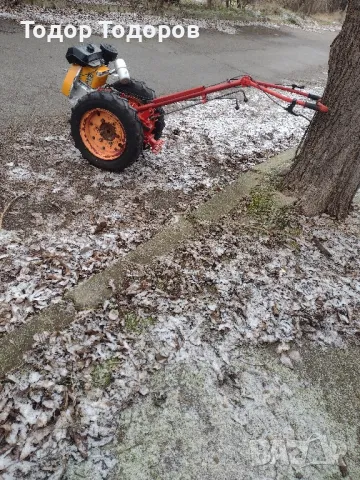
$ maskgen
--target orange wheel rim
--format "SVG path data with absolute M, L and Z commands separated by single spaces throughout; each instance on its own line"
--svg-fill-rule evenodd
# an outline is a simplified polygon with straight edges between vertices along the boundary
M 95 156 L 105 161 L 111 161 L 116 159 L 124 152 L 126 145 L 126 136 L 124 128 L 121 122 L 116 115 L 105 109 L 98 108 L 87 111 L 80 120 L 80 133 L 82 141 L 88 150 Z

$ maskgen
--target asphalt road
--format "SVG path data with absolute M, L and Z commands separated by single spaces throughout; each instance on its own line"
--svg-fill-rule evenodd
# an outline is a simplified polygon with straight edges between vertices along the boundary
M 324 32 L 318 33 L 292 29 L 277 30 L 262 28 L 244 27 L 239 34 L 230 35 L 214 31 L 202 30 L 199 39 L 169 39 L 160 44 L 154 39 L 148 39 L 141 43 L 134 41 L 127 43 L 123 40 L 111 40 L 127 63 L 131 74 L 135 78 L 144 80 L 160 94 L 194 86 L 214 83 L 245 72 L 259 79 L 273 81 L 291 80 L 295 82 L 320 78 L 327 69 L 329 47 L 336 34 L 332 32 Z M 43 39 L 25 39 L 23 27 L 9 20 L 0 19 L 0 43 L 1 85 L 0 92 L 1 126 L 7 126 L 19 121 L 31 122 L 39 117 L 48 121 L 53 117 L 69 112 L 69 105 L 66 98 L 61 95 L 60 89 L 67 65 L 65 55 L 67 47 L 73 44 L 73 40 L 66 40 L 62 43 L 55 40 L 50 43 Z M 91 40 L 95 43 L 101 43 L 102 38 L 94 36 Z

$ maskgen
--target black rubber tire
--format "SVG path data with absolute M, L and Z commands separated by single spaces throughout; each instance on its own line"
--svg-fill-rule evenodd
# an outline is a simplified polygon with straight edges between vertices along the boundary
M 139 81 L 133 79 L 127 84 L 123 84 L 118 81 L 111 84 L 111 87 L 123 94 L 132 96 L 140 100 L 143 104 L 149 103 L 156 98 L 155 91 L 147 86 L 145 82 Z M 154 132 L 154 136 L 155 140 L 159 140 L 161 138 L 163 130 L 165 126 L 165 122 L 164 115 L 165 113 L 163 107 L 156 108 L 156 112 L 160 114 L 155 124 Z
M 71 132 L 76 148 L 78 148 L 84 158 L 88 160 L 94 166 L 105 170 L 116 171 L 121 171 L 137 160 L 142 151 L 143 141 L 143 127 L 137 115 L 136 110 L 129 105 L 128 101 L 111 92 L 101 91 L 95 91 L 81 98 L 73 108 L 70 121 L 71 127 Z M 84 114 L 88 111 L 97 108 L 105 109 L 116 115 L 121 122 L 126 134 L 126 146 L 124 152 L 116 159 L 109 161 L 103 160 L 93 155 L 87 148 L 83 142 L 80 133 L 80 123 Z

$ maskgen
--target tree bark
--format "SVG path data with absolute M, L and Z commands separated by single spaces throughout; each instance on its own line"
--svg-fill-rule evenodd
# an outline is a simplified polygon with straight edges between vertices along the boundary
M 285 178 L 284 185 L 287 190 L 294 191 L 299 199 L 299 203 L 306 215 L 313 215 L 327 213 L 339 219 L 343 219 L 348 214 L 354 197 L 360 185 L 360 0 L 350 0 L 342 30 L 332 44 L 330 53 L 328 82 L 323 97 L 323 103 L 329 107 L 329 113 L 316 113 L 310 125 L 301 148 L 296 158 L 293 166 Z

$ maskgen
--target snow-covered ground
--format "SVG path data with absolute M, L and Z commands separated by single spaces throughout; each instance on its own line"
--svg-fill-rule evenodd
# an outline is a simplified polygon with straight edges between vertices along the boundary
M 117 292 L 98 310 L 78 313 L 72 325 L 63 332 L 43 333 L 35 338 L 36 344 L 26 358 L 26 368 L 9 375 L 0 382 L 0 479 L 60 480 L 67 477 L 68 467 L 87 461 L 93 479 L 108 478 L 119 459 L 115 448 L 121 411 L 136 399 L 150 396 L 152 373 L 181 364 L 205 365 L 225 388 L 220 391 L 224 403 L 228 394 L 225 373 L 239 358 L 251 368 L 256 381 L 248 385 L 255 402 L 240 406 L 229 402 L 229 411 L 235 423 L 253 430 L 256 421 L 266 422 L 273 417 L 272 407 L 281 398 L 293 396 L 288 384 L 242 356 L 239 346 L 275 343 L 280 363 L 292 370 L 302 360 L 299 350 L 304 340 L 340 347 L 358 338 L 360 327 L 360 235 L 360 212 L 357 206 L 342 225 L 325 216 L 313 219 L 299 218 L 290 213 L 270 220 L 254 208 L 249 210 L 251 221 L 243 224 L 243 212 L 250 207 L 247 202 L 215 228 L 203 225 L 203 233 L 151 267 L 130 272 L 121 292 Z M 1 284 L 0 289 L 0 333 L 4 334 L 25 322 L 33 313 L 59 299 L 66 289 L 101 269 L 148 239 L 176 214 L 189 212 L 216 190 L 226 186 L 239 175 L 275 153 L 297 145 L 308 123 L 304 119 L 288 115 L 259 92 L 250 92 L 248 102 L 235 111 L 235 100 L 216 101 L 167 116 L 166 145 L 160 156 L 145 151 L 143 158 L 121 174 L 102 172 L 88 165 L 71 144 L 66 118 L 52 125 L 36 125 L 26 133 L 4 132 L 2 140 L 8 154 L 0 169 L 4 187 L 0 194 L 2 209 L 9 204 L 0 233 Z M 301 420 L 325 430 L 329 423 L 314 403 Z M 33 19 L 45 23 L 48 11 L 29 9 Z M 279 431 L 289 431 L 289 422 L 280 414 L 277 418 Z M 116 17 L 116 22 L 141 23 L 140 17 Z M 62 15 L 48 18 L 51 22 L 68 22 Z M 20 6 L 18 11 L 4 14 L 20 19 L 23 13 Z M 272 215 L 271 198 L 265 206 L 265 216 Z M 329 256 L 319 251 L 319 242 L 328 250 Z M 248 479 L 259 480 L 254 472 L 248 471 Z M 80 24 L 91 20 L 78 16 Z M 307 384 L 299 382 L 299 388 L 306 390 Z M 151 19 L 143 18 L 143 23 L 153 23 Z
M 178 364 L 203 365 L 224 380 L 224 370 L 234 367 L 244 345 L 276 344 L 280 363 L 292 370 L 302 360 L 298 349 L 307 338 L 325 345 L 344 346 L 349 340 L 356 341 L 360 332 L 360 261 L 358 255 L 360 244 L 360 211 L 357 207 L 345 223 L 339 225 L 326 216 L 310 219 L 289 216 L 286 220 L 265 222 L 263 218 L 243 222 L 244 205 L 216 226 L 206 228 L 197 239 L 189 242 L 151 267 L 140 267 L 128 274 L 122 289 L 98 310 L 79 313 L 71 326 L 66 331 L 37 335 L 35 349 L 26 357 L 27 369 L 7 376 L 0 388 L 0 427 L 3 433 L 0 445 L 0 471 L 4 480 L 19 478 L 59 480 L 70 465 L 75 466 L 86 460 L 94 479 L 107 478 L 117 462 L 116 437 L 121 411 L 139 396 L 145 398 L 151 391 L 150 382 L 152 374 L 165 366 L 167 371 Z M 246 395 L 255 397 L 248 407 L 229 405 L 231 415 L 240 425 L 255 422 L 273 423 L 273 403 L 293 396 L 289 385 L 255 363 L 246 378 L 250 381 Z M 299 406 L 275 416 L 279 432 L 290 432 L 288 414 L 295 424 L 301 420 L 310 430 L 325 431 L 331 426 L 319 410 L 321 403 L 318 399 L 309 409 L 298 400 L 306 412 L 297 417 Z M 313 242 L 314 235 L 332 256 L 324 255 Z M 257 479 L 256 471 L 248 471 L 248 479 Z M 313 478 L 328 478 L 315 469 Z M 297 379 L 299 391 L 307 387 Z M 241 357 L 250 366 L 254 360 Z
M 181 25 L 185 26 L 192 25 L 196 25 L 200 28 L 205 29 L 213 29 L 230 34 L 236 34 L 239 28 L 246 26 L 259 26 L 276 29 L 283 25 L 293 28 L 300 28 L 310 31 L 319 31 L 323 30 L 338 31 L 342 27 L 338 24 L 323 25 L 310 18 L 304 18 L 300 16 L 286 11 L 273 21 L 265 20 L 260 11 L 256 10 L 252 11 L 255 20 L 248 21 L 184 18 L 172 15 L 162 15 L 164 16 L 145 14 L 142 12 L 105 12 L 101 14 L 101 18 L 99 18 L 99 12 L 83 11 L 70 7 L 65 10 L 57 9 L 51 9 L 28 5 L 20 4 L 11 6 L 7 6 L 0 0 L 0 17 L 10 18 L 19 21 L 30 20 L 44 24 L 71 24 L 76 26 L 85 25 L 91 26 L 93 33 L 102 33 L 102 27 L 98 24 L 99 20 L 106 20 L 111 21 L 115 24 L 120 24 L 126 27 L 129 25 L 150 25 L 157 26 L 166 24 L 170 26 Z
M 59 298 L 66 289 L 96 272 L 148 239 L 176 214 L 190 211 L 216 189 L 226 185 L 243 172 L 272 155 L 297 144 L 307 125 L 306 119 L 289 115 L 261 93 L 250 91 L 248 103 L 240 103 L 240 110 L 235 110 L 235 99 L 218 100 L 167 116 L 167 125 L 163 135 L 167 143 L 159 156 L 145 151 L 144 157 L 121 174 L 104 172 L 90 166 L 73 146 L 70 139 L 66 119 L 61 119 L 54 125 L 38 125 L 26 133 L 4 132 L 3 141 L 7 146 L 7 157 L 0 167 L 5 186 L 1 194 L 2 206 L 8 204 L 16 196 L 23 195 L 11 205 L 4 219 L 4 230 L 0 230 L 0 257 L 2 264 L 2 283 L 0 287 L 0 332 L 6 332 L 26 321 L 30 315 Z

